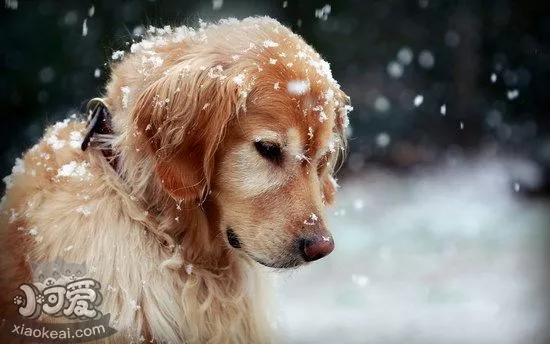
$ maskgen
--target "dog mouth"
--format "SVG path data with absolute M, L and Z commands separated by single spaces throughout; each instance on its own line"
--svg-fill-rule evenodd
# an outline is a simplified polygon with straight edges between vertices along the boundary
M 234 233 L 233 229 L 229 227 L 226 231 L 227 239 L 230 246 L 236 249 L 240 249 L 245 254 L 256 262 L 262 265 L 270 268 L 279 269 L 285 269 L 294 268 L 304 264 L 304 260 L 300 258 L 293 258 L 291 254 L 283 260 L 278 261 L 268 262 L 264 260 L 257 257 L 251 253 L 246 251 L 247 250 L 242 249 L 242 245 L 240 240 L 236 234 Z

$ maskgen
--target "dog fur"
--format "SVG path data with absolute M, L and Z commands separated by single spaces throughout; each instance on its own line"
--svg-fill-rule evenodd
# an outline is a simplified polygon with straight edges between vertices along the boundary
M 273 19 L 263 17 L 221 21 L 195 30 L 185 27 L 148 29 L 148 35 L 112 64 L 111 76 L 103 99 L 112 115 L 113 135 L 96 135 L 91 147 L 83 152 L 79 147 L 87 128 L 84 119 L 72 118 L 49 127 L 41 141 L 17 160 L 12 175 L 6 178 L 7 190 L 0 219 L 0 318 L 14 315 L 13 298 L 19 285 L 32 280 L 31 262 L 64 261 L 87 264 L 89 276 L 101 282 L 103 299 L 99 308 L 110 315 L 117 333 L 103 341 L 113 343 L 148 341 L 163 343 L 268 343 L 280 340 L 272 327 L 276 320 L 269 305 L 269 284 L 259 263 L 276 268 L 288 268 L 305 264 L 296 252 L 296 238 L 314 233 L 332 239 L 324 224 L 323 209 L 332 202 L 337 185 L 331 175 L 345 145 L 348 99 L 331 75 L 329 65 L 299 37 Z M 282 162 L 268 161 L 255 150 L 255 142 L 274 142 L 283 152 Z M 100 147 L 112 147 L 119 162 L 116 171 L 100 151 Z M 239 250 L 230 246 L 225 233 L 230 226 L 243 244 Z

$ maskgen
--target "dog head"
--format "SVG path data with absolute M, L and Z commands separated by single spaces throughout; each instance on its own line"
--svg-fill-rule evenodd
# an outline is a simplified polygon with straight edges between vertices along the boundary
M 334 242 L 326 226 L 324 207 L 333 201 L 337 185 L 332 176 L 335 166 L 345 147 L 345 128 L 347 124 L 348 99 L 331 75 L 329 65 L 304 41 L 274 20 L 266 18 L 252 18 L 241 21 L 229 20 L 194 31 L 186 28 L 152 30 L 155 34 L 132 48 L 134 53 L 123 63 L 129 74 L 142 68 L 143 72 L 126 82 L 140 84 L 131 97 L 123 90 L 119 106 L 129 108 L 136 131 L 147 151 L 154 155 L 154 175 L 161 188 L 178 202 L 200 202 L 206 200 L 216 208 L 215 230 L 224 237 L 226 244 L 264 265 L 272 267 L 291 267 L 326 256 L 333 250 Z

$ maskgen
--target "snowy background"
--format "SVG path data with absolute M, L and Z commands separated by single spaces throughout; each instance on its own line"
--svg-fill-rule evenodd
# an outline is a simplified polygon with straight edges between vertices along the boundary
M 77 1 L 37 0 L 4 0 L 0 10 L 0 105 L 0 178 L 10 173 L 14 160 L 41 136 L 45 126 L 79 111 L 86 101 L 99 95 L 108 77 L 108 66 L 115 51 L 128 49 L 150 25 L 197 25 L 199 18 L 206 20 L 269 14 L 301 35 L 330 62 L 334 76 L 353 100 L 349 158 L 339 174 L 341 188 L 336 206 L 328 213 L 337 248 L 331 255 L 302 269 L 277 275 L 281 318 L 288 334 L 285 343 L 393 343 L 418 344 L 550 343 L 548 269 L 550 246 L 550 29 L 550 1 L 532 0 L 89 0 Z
M 548 294 L 543 273 L 549 269 L 545 254 L 550 218 L 550 201 L 528 201 L 518 196 L 517 186 L 510 177 L 510 170 L 520 170 L 527 174 L 534 173 L 529 165 L 515 159 L 484 157 L 472 161 L 454 160 L 404 177 L 384 169 L 371 170 L 365 176 L 343 182 L 338 203 L 330 219 L 337 249 L 329 256 L 299 271 L 279 276 L 280 306 L 290 333 L 289 343 L 500 343 L 548 343 L 550 338 L 548 327 Z

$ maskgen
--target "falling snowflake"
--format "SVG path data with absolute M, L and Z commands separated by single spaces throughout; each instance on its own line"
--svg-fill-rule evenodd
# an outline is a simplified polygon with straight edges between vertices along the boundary
M 360 287 L 365 287 L 369 283 L 369 279 L 368 277 L 363 275 L 359 275 L 353 274 L 351 278 L 352 278 L 352 281 Z
M 82 29 L 82 36 L 87 36 L 88 32 L 87 19 L 88 18 L 84 19 Z
M 326 21 L 328 18 L 328 16 L 331 12 L 331 5 L 327 4 L 322 7 L 323 8 L 317 9 L 315 11 L 315 17 Z
M 212 9 L 214 10 L 218 10 L 222 8 L 223 4 L 223 0 L 212 0 Z
M 430 51 L 425 50 L 421 52 L 420 53 L 418 57 L 418 62 L 422 67 L 426 69 L 432 69 L 435 63 L 435 59 L 433 55 Z
M 397 56 L 397 60 L 403 65 L 408 65 L 413 61 L 414 55 L 412 50 L 408 47 L 403 47 L 398 51 Z
M 519 90 L 515 89 L 516 90 L 511 90 L 507 92 L 507 97 L 509 100 L 513 100 L 517 98 L 518 98 L 519 94 Z
M 422 105 L 423 101 L 424 101 L 424 97 L 420 94 L 415 97 L 413 102 L 415 107 L 420 107 L 418 106 Z
M 378 96 L 375 101 L 374 103 L 374 107 L 378 112 L 382 112 L 383 113 L 389 111 L 391 107 L 391 105 L 388 99 L 384 96 Z
M 390 144 L 391 140 L 390 134 L 383 132 L 379 134 L 378 134 L 375 141 L 376 141 L 377 146 L 381 147 L 382 148 L 386 147 Z
M 392 62 L 389 62 L 386 69 L 389 76 L 395 79 L 399 78 L 403 75 L 404 71 L 404 70 L 403 66 L 399 63 L 394 61 L 390 61 Z

